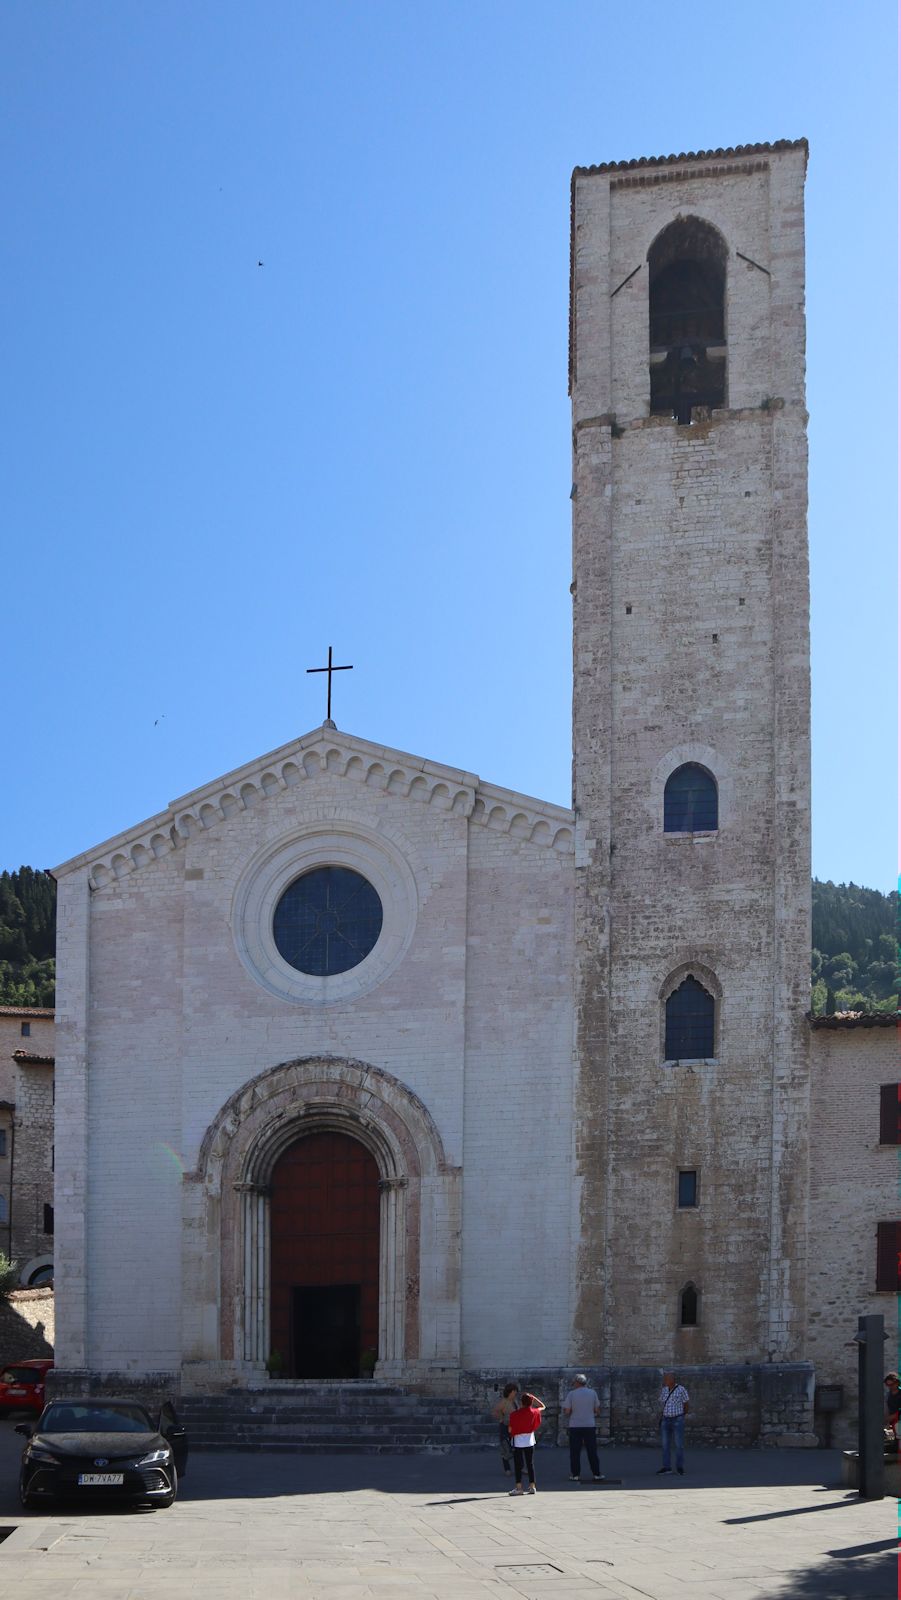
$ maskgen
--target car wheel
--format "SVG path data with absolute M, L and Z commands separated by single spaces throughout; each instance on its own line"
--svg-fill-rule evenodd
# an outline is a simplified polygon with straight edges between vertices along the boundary
M 25 1484 L 24 1475 L 20 1475 L 19 1486 L 19 1497 L 22 1508 L 26 1510 L 31 1510 L 34 1506 L 34 1501 Z

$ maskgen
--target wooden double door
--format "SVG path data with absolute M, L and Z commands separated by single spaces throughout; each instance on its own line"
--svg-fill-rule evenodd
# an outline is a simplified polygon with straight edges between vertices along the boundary
M 271 1345 L 281 1358 L 281 1373 L 293 1378 L 346 1379 L 367 1375 L 377 1351 L 379 1318 L 379 1172 L 374 1158 L 362 1143 L 345 1134 L 327 1131 L 301 1137 L 280 1155 L 272 1174 L 270 1214 L 271 1278 Z

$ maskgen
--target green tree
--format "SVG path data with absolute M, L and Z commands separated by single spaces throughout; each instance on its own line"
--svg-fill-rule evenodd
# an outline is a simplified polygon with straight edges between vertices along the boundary
M 7 1299 L 12 1290 L 18 1286 L 19 1276 L 18 1268 L 15 1262 L 11 1262 L 4 1252 L 0 1251 L 0 1303 Z

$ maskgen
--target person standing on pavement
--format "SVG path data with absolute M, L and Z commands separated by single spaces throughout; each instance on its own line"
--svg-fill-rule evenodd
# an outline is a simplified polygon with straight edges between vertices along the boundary
M 892 1430 L 894 1437 L 898 1439 L 898 1432 L 899 1414 L 901 1414 L 901 1386 L 899 1386 L 899 1374 L 890 1371 L 884 1378 L 885 1394 L 885 1425 Z
M 597 1444 L 597 1419 L 600 1413 L 600 1401 L 597 1392 L 588 1385 L 587 1375 L 579 1373 L 573 1378 L 573 1387 L 563 1400 L 562 1409 L 568 1421 L 570 1465 L 570 1481 L 581 1482 L 581 1454 L 584 1446 L 594 1483 L 603 1481 L 600 1471 Z
M 519 1407 L 511 1413 L 508 1425 L 513 1444 L 515 1487 L 510 1491 L 510 1495 L 523 1495 L 523 1473 L 528 1472 L 529 1485 L 528 1494 L 536 1494 L 536 1488 L 533 1457 L 536 1431 L 541 1426 L 542 1414 L 546 1409 L 544 1403 L 528 1391 L 522 1391 Z
M 503 1470 L 506 1475 L 511 1472 L 513 1459 L 513 1448 L 509 1428 L 510 1415 L 517 1407 L 517 1385 L 509 1383 L 504 1386 L 502 1396 L 492 1408 L 492 1415 L 498 1426 L 499 1444 Z
M 671 1474 L 671 1452 L 673 1441 L 675 1441 L 676 1469 L 679 1475 L 684 1475 L 684 1422 L 689 1410 L 689 1395 L 683 1385 L 677 1382 L 674 1372 L 665 1372 L 659 1399 L 661 1408 L 660 1423 L 663 1463 L 657 1474 Z

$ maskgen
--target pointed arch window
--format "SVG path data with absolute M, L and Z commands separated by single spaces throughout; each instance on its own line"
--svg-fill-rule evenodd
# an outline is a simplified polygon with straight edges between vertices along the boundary
M 715 1054 L 715 999 L 697 979 L 690 975 L 667 997 L 665 1009 L 665 1057 L 666 1061 L 705 1060 L 713 1058 Z
M 725 319 L 726 245 L 718 230 L 697 217 L 679 217 L 657 236 L 649 252 L 649 343 L 651 414 L 674 416 L 679 423 L 690 423 L 693 406 L 723 407 L 726 394 L 726 332 Z
M 680 1323 L 681 1327 L 697 1326 L 699 1321 L 699 1295 L 695 1286 L 689 1282 L 682 1289 L 680 1295 Z
M 666 783 L 664 793 L 664 833 L 686 833 L 718 830 L 718 793 L 716 781 L 708 770 L 697 763 L 686 763 L 672 773 Z

